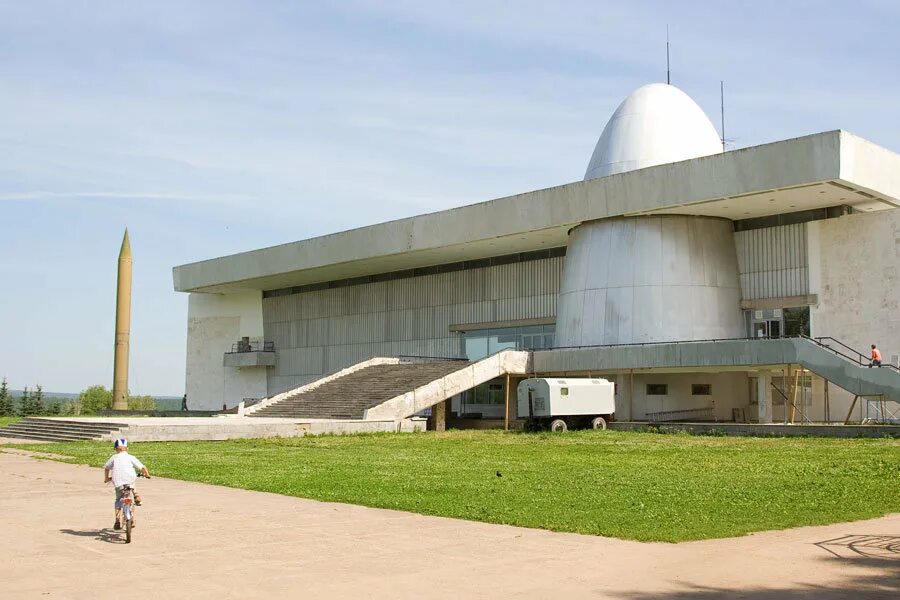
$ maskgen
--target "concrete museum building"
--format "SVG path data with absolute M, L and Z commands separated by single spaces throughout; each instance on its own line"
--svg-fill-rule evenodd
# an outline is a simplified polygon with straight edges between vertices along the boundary
M 616 419 L 637 421 L 696 420 L 799 423 L 889 418 L 900 399 L 900 177 L 900 156 L 844 131 L 832 131 L 726 152 L 710 119 L 686 94 L 670 84 L 650 84 L 636 90 L 621 103 L 604 128 L 581 181 L 442 211 L 175 267 L 174 289 L 189 293 L 186 390 L 192 408 L 214 409 L 264 397 L 249 412 L 268 416 L 402 419 L 432 407 L 437 425 L 484 426 L 517 419 L 508 393 L 523 376 L 600 376 L 616 382 Z M 870 344 L 877 344 L 885 359 L 882 368 L 868 368 Z

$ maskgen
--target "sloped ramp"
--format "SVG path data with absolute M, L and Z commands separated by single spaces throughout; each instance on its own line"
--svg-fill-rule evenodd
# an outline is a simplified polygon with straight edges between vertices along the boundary
M 800 365 L 852 394 L 862 396 L 877 396 L 900 401 L 900 370 L 889 365 L 878 368 L 869 368 L 859 360 L 842 353 L 837 349 L 821 341 L 809 338 L 781 338 L 777 339 L 753 339 L 690 341 L 551 349 L 533 352 L 534 370 L 544 374 L 578 371 L 600 370 L 717 368 L 725 370 L 739 370 L 747 368 L 777 368 L 790 364 Z
M 260 405 L 249 408 L 245 414 L 257 417 L 305 418 L 326 419 L 362 419 L 367 410 L 406 392 L 423 386 L 467 367 L 470 363 L 464 360 L 406 360 L 395 358 L 379 357 L 359 364 L 297 389 L 275 397 Z

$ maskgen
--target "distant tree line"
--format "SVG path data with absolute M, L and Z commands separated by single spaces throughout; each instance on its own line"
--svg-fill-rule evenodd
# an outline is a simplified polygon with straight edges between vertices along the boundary
M 34 389 L 25 388 L 21 397 L 16 400 L 9 391 L 6 378 L 0 380 L 0 417 L 18 416 L 22 417 L 35 416 L 65 416 L 92 415 L 112 408 L 112 391 L 101 385 L 90 386 L 81 392 L 76 400 L 61 398 L 45 397 L 41 385 L 36 385 Z M 128 410 L 156 410 L 156 400 L 150 395 L 128 396 Z

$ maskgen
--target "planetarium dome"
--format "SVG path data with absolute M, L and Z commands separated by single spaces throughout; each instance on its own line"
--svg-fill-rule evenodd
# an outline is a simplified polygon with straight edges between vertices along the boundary
M 606 125 L 597 143 L 586 172 L 584 179 L 588 180 L 642 168 L 715 154 L 722 151 L 721 141 L 715 127 L 700 107 L 685 93 L 672 85 L 657 83 L 643 86 L 631 93 L 618 107 Z

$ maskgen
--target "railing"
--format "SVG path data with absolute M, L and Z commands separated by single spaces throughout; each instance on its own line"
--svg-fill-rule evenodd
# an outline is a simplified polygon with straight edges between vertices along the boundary
M 791 339 L 805 339 L 859 366 L 867 367 L 872 364 L 867 355 L 860 352 L 832 337 L 811 337 L 803 335 L 792 336 L 772 337 L 751 337 L 715 338 L 695 340 L 677 340 L 627 343 L 623 344 L 601 344 L 570 346 L 560 346 L 544 349 L 551 350 L 626 347 L 639 347 L 672 344 L 705 343 L 714 342 L 742 341 L 751 342 L 762 340 Z M 900 367 L 883 361 L 880 367 L 900 371 Z
M 871 361 L 869 356 L 855 349 L 832 337 L 818 337 L 814 338 L 802 336 L 804 339 L 808 339 L 823 348 L 850 361 L 855 363 L 860 366 L 871 366 Z M 892 364 L 882 362 L 879 368 L 887 368 L 900 371 L 900 368 Z M 838 348 L 833 347 L 835 344 Z
M 596 344 L 569 346 L 555 346 L 551 348 L 535 349 L 535 351 L 546 350 L 576 349 L 589 348 L 633 347 L 637 347 L 672 344 L 703 343 L 714 342 L 737 341 L 753 341 L 763 339 L 779 339 L 766 337 L 764 338 L 746 336 L 742 337 L 720 338 L 680 340 L 655 341 L 649 342 L 637 342 L 618 344 Z
M 900 424 L 900 402 L 883 399 L 885 398 L 871 399 L 866 399 L 866 415 L 862 422 L 865 424 L 869 423 L 884 424 Z
M 269 341 L 265 342 L 251 342 L 239 341 L 232 344 L 231 351 L 227 353 L 264 352 L 274 352 L 275 350 L 274 342 Z
M 703 420 L 704 421 L 717 421 L 713 407 L 700 408 L 652 412 L 646 413 L 646 417 L 649 422 L 661 422 Z

